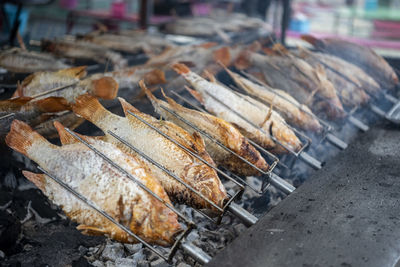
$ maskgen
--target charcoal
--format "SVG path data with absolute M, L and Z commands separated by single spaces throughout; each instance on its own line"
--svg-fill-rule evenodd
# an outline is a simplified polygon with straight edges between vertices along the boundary
M 142 261 L 137 262 L 137 267 L 150 267 L 150 263 L 149 262 L 145 260 L 140 260 Z
M 90 264 L 85 257 L 82 256 L 78 258 L 79 259 L 73 261 L 72 263 L 72 267 L 89 267 L 94 266 Z
M 136 264 L 135 260 L 126 258 L 120 258 L 115 261 L 115 266 L 122 267 L 128 267 L 135 266 Z
M 4 252 L 0 250 L 0 260 L 4 259 L 5 257 L 5 253 Z
M 13 171 L 11 170 L 5 175 L 3 183 L 4 183 L 5 188 L 6 187 L 11 189 L 15 189 L 16 188 L 18 184 L 17 185 L 17 180 L 15 175 Z
M 176 266 L 179 267 L 191 267 L 191 266 L 183 262 L 181 262 Z
M 0 248 L 4 253 L 9 254 L 15 252 L 14 250 L 16 247 L 21 231 L 21 225 L 19 221 L 16 217 L 9 213 L 5 211 L 0 211 Z
M 96 267 L 105 267 L 105 265 L 102 261 L 98 260 L 97 260 L 92 263 L 91 264 Z
M 79 246 L 78 251 L 79 251 L 81 255 L 85 255 L 89 250 L 89 249 L 83 246 Z
M 160 258 L 158 260 L 151 262 L 151 267 L 168 267 L 170 266 L 167 262 L 166 263 L 164 259 Z
M 109 260 L 114 262 L 115 260 L 124 256 L 124 248 L 122 244 L 120 243 L 114 242 L 116 243 L 111 243 L 107 244 L 102 253 L 102 258 L 105 260 Z
M 127 250 L 129 254 L 134 254 L 140 250 L 142 249 L 142 244 L 140 243 L 136 244 L 124 244 L 125 249 Z

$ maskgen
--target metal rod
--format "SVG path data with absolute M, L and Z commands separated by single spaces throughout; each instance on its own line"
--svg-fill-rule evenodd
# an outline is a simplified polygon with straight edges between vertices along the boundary
M 338 138 L 334 135 L 328 132 L 325 137 L 326 137 L 327 142 L 328 141 L 339 148 L 343 150 L 347 148 L 348 146 L 348 144 L 343 141 L 342 140 Z
M 79 83 L 79 81 L 75 81 L 77 82 L 73 82 L 73 83 L 61 86 L 45 91 L 32 96 L 30 97 L 35 98 L 40 97 L 44 95 L 50 94 L 54 92 L 62 90 L 75 85 Z
M 189 255 L 198 262 L 202 265 L 204 265 L 210 262 L 211 258 L 211 257 L 199 248 L 191 244 L 185 243 L 181 243 L 181 247 L 183 251 Z
M 129 235 L 133 237 L 137 240 L 143 244 L 149 249 L 165 260 L 167 261 L 169 259 L 166 257 L 160 252 L 154 248 L 148 243 L 144 240 L 135 234 L 129 229 L 115 220 L 114 218 L 104 211 L 97 207 L 97 205 L 73 189 L 68 185 L 61 180 L 56 177 L 45 170 L 42 167 L 38 166 L 38 169 L 41 171 L 61 186 L 65 189 L 83 202 L 90 207 L 99 213 L 107 219 L 116 225 L 125 232 Z
M 194 157 L 201 161 L 208 166 L 213 169 L 220 174 L 234 183 L 242 188 L 243 188 L 243 185 L 238 182 L 231 177 L 220 170 L 211 164 L 189 149 L 184 146 L 174 139 L 164 133 L 160 130 L 155 127 L 151 124 L 147 122 L 139 116 L 128 110 L 127 112 L 134 117 L 154 130 L 167 139 L 180 147 L 180 148 L 184 150 L 190 154 Z
M 386 118 L 386 112 L 379 107 L 373 104 L 370 104 L 371 111 L 372 111 L 378 115 L 382 117 Z
M 15 116 L 15 113 L 11 113 L 6 115 L 5 115 L 1 117 L 0 116 L 0 120 L 6 119 L 6 118 Z
M 86 146 L 90 149 L 120 172 L 127 176 L 128 178 L 134 182 L 140 187 L 159 201 L 174 212 L 188 224 L 190 225 L 194 225 L 194 222 L 188 219 L 179 211 L 174 207 L 161 198 L 147 187 L 142 182 L 113 161 L 104 154 L 98 150 L 93 146 L 84 140 L 75 133 L 68 128 L 64 129 L 75 138 Z
M 322 168 L 323 164 L 323 163 L 317 160 L 313 157 L 311 156 L 307 153 L 304 152 L 299 155 L 301 159 L 312 167 L 317 170 L 320 170 Z
M 108 135 L 109 134 L 128 147 L 134 151 L 142 157 L 157 167 L 182 184 L 191 191 L 195 193 L 209 204 L 221 212 L 223 212 L 223 209 L 218 206 L 214 203 L 204 196 L 198 191 L 184 181 L 172 172 L 157 162 L 152 159 L 152 158 L 148 156 L 124 139 L 120 137 L 111 131 L 107 131 Z
M 253 215 L 235 203 L 233 201 L 228 207 L 228 211 L 235 215 L 235 216 L 239 217 L 245 226 L 249 227 L 257 223 L 258 219 L 258 218 Z
M 271 173 L 270 176 L 270 182 L 274 187 L 278 188 L 283 192 L 288 195 L 292 193 L 296 188 L 274 173 Z
M 349 122 L 350 122 L 355 126 L 364 132 L 368 131 L 369 130 L 369 126 L 365 124 L 353 116 L 349 116 L 348 118 Z
M 393 96 L 387 93 L 384 93 L 384 96 L 386 99 L 394 104 L 397 104 L 400 100 Z

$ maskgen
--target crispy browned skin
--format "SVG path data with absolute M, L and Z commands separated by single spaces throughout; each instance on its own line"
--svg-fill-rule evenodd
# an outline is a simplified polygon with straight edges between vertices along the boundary
M 132 145 L 175 174 L 181 179 L 203 194 L 209 200 L 219 206 L 222 206 L 226 198 L 226 192 L 215 171 L 210 167 L 205 164 L 137 119 L 127 113 L 130 111 L 142 118 L 149 123 L 156 127 L 169 136 L 175 139 L 184 146 L 193 150 L 201 155 L 203 159 L 213 164 L 212 160 L 207 153 L 202 138 L 198 135 L 193 137 L 181 128 L 171 122 L 165 121 L 160 121 L 146 114 L 140 112 L 124 100 L 120 98 L 121 103 L 127 117 L 120 117 L 106 110 L 94 97 L 87 95 L 83 95 L 77 99 L 77 101 L 73 108 L 74 112 L 79 115 L 90 121 L 103 130 L 108 137 L 108 141 L 114 143 L 126 152 L 133 153 L 132 151 L 113 137 L 109 135 L 108 131 L 111 131 L 128 141 Z M 176 180 L 168 175 L 157 167 L 149 163 L 149 167 L 152 171 L 153 175 L 159 179 L 169 196 L 175 200 L 181 202 L 197 207 L 206 208 L 212 208 L 208 203 Z
M 140 85 L 145 91 L 152 103 L 155 109 L 162 117 L 175 123 L 194 135 L 195 130 L 168 112 L 164 110 L 161 106 L 169 108 L 188 121 L 217 140 L 228 148 L 259 168 L 264 171 L 268 170 L 268 165 L 264 159 L 256 149 L 248 143 L 244 137 L 235 127 L 223 120 L 214 116 L 201 112 L 185 108 L 178 104 L 172 99 L 164 95 L 168 103 L 158 99 L 147 89 L 141 80 Z M 204 138 L 207 150 L 216 163 L 225 167 L 231 171 L 241 175 L 249 176 L 250 175 L 260 175 L 261 173 L 236 156 L 222 148 L 207 137 L 202 137 Z
M 351 63 L 356 65 L 362 69 L 376 81 L 378 82 L 383 89 L 392 89 L 400 82 L 393 68 L 380 56 L 371 49 L 365 46 L 363 46 L 337 38 L 328 38 L 318 39 L 309 35 L 303 35 L 302 39 L 312 44 L 316 48 L 323 52 L 339 57 Z
M 135 183 L 81 143 L 76 142 L 71 135 L 69 140 L 64 136 L 68 134 L 61 125 L 56 125 L 63 138 L 64 146 L 54 146 L 24 123 L 16 120 L 12 123 L 11 132 L 7 135 L 6 142 L 8 146 L 33 160 L 50 173 L 56 174 L 59 179 L 90 200 L 116 220 L 147 241 L 154 244 L 169 245 L 173 243 L 173 237 L 180 229 L 176 214 L 155 198 L 141 188 Z M 134 243 L 139 242 L 94 210 L 72 195 L 44 174 L 37 174 L 29 172 L 24 172 L 25 176 L 30 180 L 47 196 L 56 204 L 61 206 L 68 217 L 81 224 L 76 228 L 90 235 L 106 235 L 118 241 Z M 85 138 L 88 142 L 118 164 L 166 202 L 170 202 L 165 192 L 157 180 L 150 176 L 136 159 L 127 155 L 113 145 L 97 139 Z

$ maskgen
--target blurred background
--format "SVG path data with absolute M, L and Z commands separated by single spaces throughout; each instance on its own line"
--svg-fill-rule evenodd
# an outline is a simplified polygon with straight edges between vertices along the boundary
M 278 34 L 287 27 L 286 37 L 288 45 L 296 45 L 299 35 L 305 33 L 311 33 L 319 37 L 338 35 L 358 43 L 374 47 L 385 55 L 395 56 L 400 47 L 400 43 L 396 42 L 400 39 L 400 0 L 343 0 L 325 1 L 319 0 L 295 1 L 257 0 L 241 1 L 237 0 L 225 1 L 169 0 L 47 0 L 7 0 L 2 2 L 1 11 L 1 33 L 0 40 L 1 44 L 7 44 L 14 29 L 18 28 L 20 33 L 24 40 L 48 38 L 69 34 L 86 33 L 102 25 L 112 30 L 140 27 L 153 27 L 169 21 L 173 18 L 193 15 L 200 16 L 206 16 L 216 8 L 224 8 L 231 11 L 242 12 L 252 16 L 262 18 L 272 25 L 274 31 Z M 140 14 L 145 14 L 145 18 L 141 18 Z

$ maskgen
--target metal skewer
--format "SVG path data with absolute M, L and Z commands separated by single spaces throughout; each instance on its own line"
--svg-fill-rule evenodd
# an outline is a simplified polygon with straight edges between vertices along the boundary
M 79 81 L 75 81 L 77 82 L 73 82 L 73 83 L 61 86 L 45 91 L 32 96 L 30 97 L 35 98 L 36 98 L 40 97 L 44 95 L 51 94 L 51 93 L 59 91 L 70 87 L 75 85 L 79 83 Z
M 1 117 L 0 116 L 0 120 L 1 120 L 11 117 L 15 116 L 15 113 L 9 113 L 11 114 L 7 114 Z

